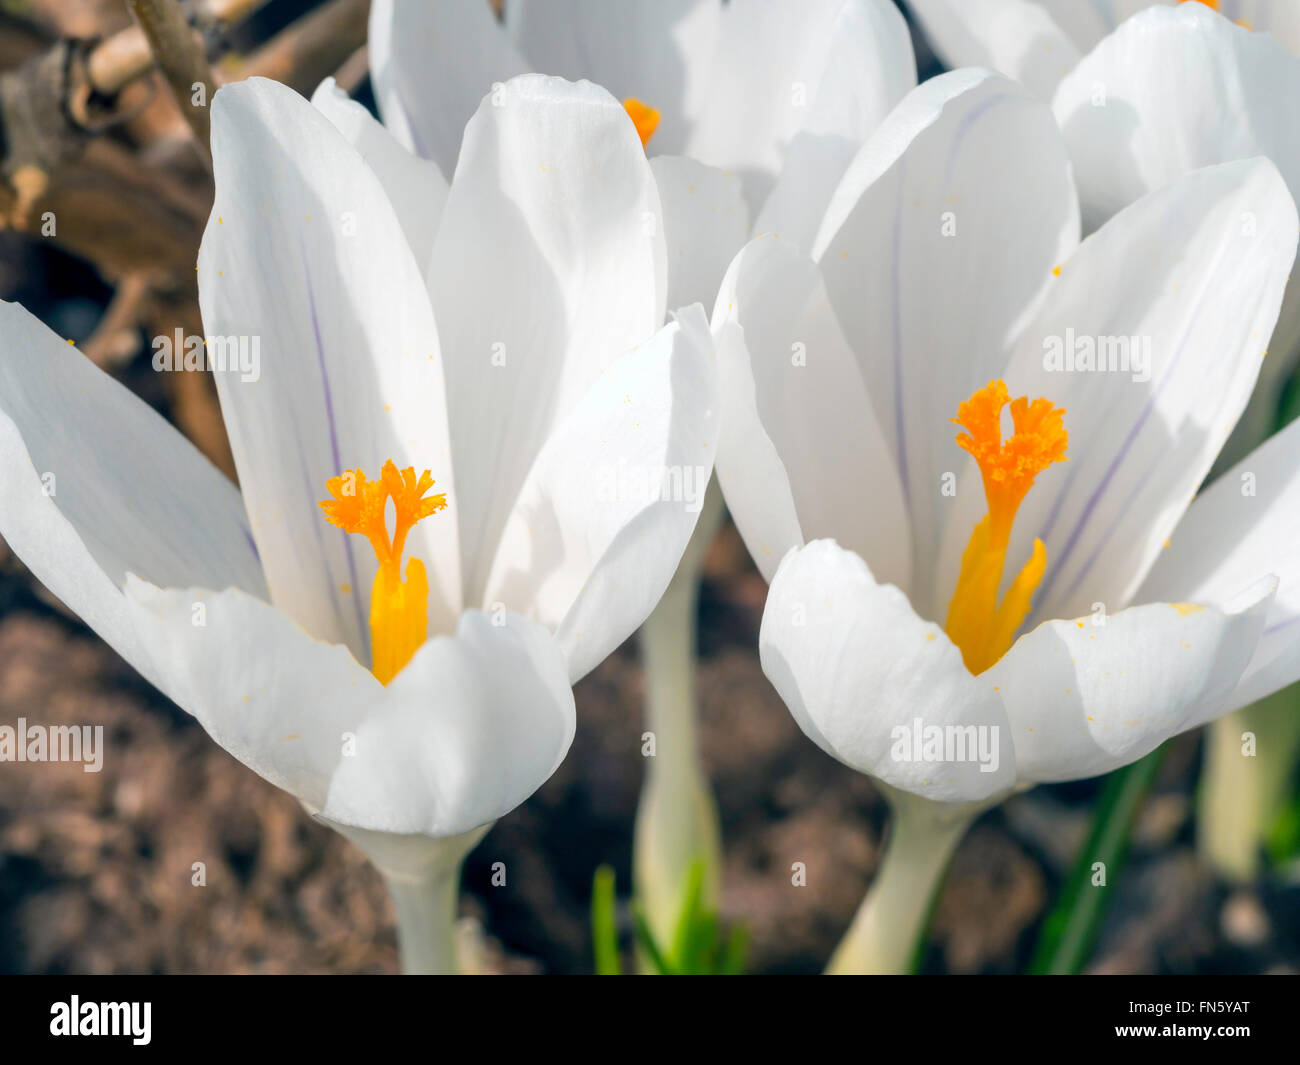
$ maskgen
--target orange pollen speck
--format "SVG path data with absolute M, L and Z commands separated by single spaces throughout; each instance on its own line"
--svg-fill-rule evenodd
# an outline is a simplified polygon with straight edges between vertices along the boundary
M 401 568 L 405 542 L 410 529 L 422 519 L 447 507 L 446 493 L 425 496 L 435 483 L 428 469 L 417 478 L 413 466 L 399 471 L 392 459 L 384 463 L 379 480 L 369 481 L 360 467 L 329 479 L 326 486 L 332 497 L 319 503 L 327 521 L 346 532 L 365 535 L 380 562 L 371 593 L 370 625 L 372 640 L 372 672 L 386 685 L 405 665 L 427 638 L 427 578 L 422 560 L 410 558 L 403 582 Z M 394 528 L 391 537 L 387 531 L 386 511 L 390 499 L 394 509 Z
M 1011 398 L 1005 382 L 994 380 L 959 405 L 955 422 L 967 431 L 956 436 L 956 443 L 974 457 L 981 472 L 988 512 L 974 530 L 963 556 L 961 572 L 949 608 L 945 630 L 962 652 L 966 667 L 978 675 L 998 660 L 1011 645 L 1017 630 L 1029 612 L 1031 596 L 1045 573 L 1046 555 L 1042 542 L 1036 539 L 1033 553 L 999 604 L 998 595 L 1015 515 L 1038 474 L 1064 460 L 1069 438 L 1063 420 L 1065 412 L 1046 399 Z M 1008 402 L 1014 431 L 1008 439 L 1002 440 L 1001 415 Z
M 660 111 L 635 98 L 628 98 L 623 101 L 623 105 L 635 127 L 644 149 L 648 148 L 648 144 L 657 129 L 661 119 Z
M 1219 0 L 1178 0 L 1178 3 L 1195 2 L 1199 2 L 1215 11 L 1219 11 Z

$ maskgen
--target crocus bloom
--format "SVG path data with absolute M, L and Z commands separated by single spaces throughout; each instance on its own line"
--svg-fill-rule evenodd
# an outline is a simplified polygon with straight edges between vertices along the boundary
M 1275 166 L 1257 158 L 1196 171 L 1125 209 L 1082 244 L 1066 150 L 1049 109 L 1021 86 L 982 71 L 958 71 L 926 82 L 900 105 L 851 165 L 821 225 L 811 260 L 765 238 L 745 247 L 725 278 L 713 319 L 723 373 L 724 435 L 716 469 L 734 519 L 771 588 L 760 635 L 763 667 L 805 732 L 836 758 L 907 793 L 952 803 L 989 799 L 1020 782 L 1058 781 L 1104 773 L 1144 755 L 1161 741 L 1300 678 L 1300 425 L 1273 439 L 1193 503 L 1192 499 L 1251 392 L 1297 247 L 1297 210 Z M 999 748 L 992 759 L 904 740 L 918 727 L 973 741 L 982 730 Z
M 696 515 L 658 491 L 603 491 L 613 472 L 710 467 L 716 443 L 712 349 L 699 308 L 664 328 L 665 251 L 652 175 L 623 107 L 600 88 L 531 75 L 513 80 L 470 121 L 455 178 L 444 197 L 377 125 L 326 91 L 327 116 L 286 87 L 259 78 L 220 90 L 211 129 L 217 196 L 198 262 L 203 324 L 241 485 L 237 490 L 162 419 L 15 304 L 0 309 L 5 351 L 0 363 L 0 532 L 33 573 L 238 759 L 364 844 L 382 865 L 430 863 L 419 839 L 472 840 L 544 782 L 566 754 L 575 728 L 572 685 L 640 624 L 670 580 Z M 241 339 L 261 356 L 223 369 Z
M 976 65 L 990 67 L 1017 79 L 1047 98 L 1078 61 L 1127 20 L 1148 8 L 1188 7 L 1214 11 L 1241 28 L 1269 34 L 1291 53 L 1300 57 L 1300 8 L 1291 0 L 1109 0 L 1105 4 L 1071 0 L 906 0 L 940 57 L 951 67 Z M 1195 77 L 1201 72 L 1190 69 L 1186 73 Z
M 376 0 L 371 9 L 369 47 L 377 100 L 385 122 L 406 147 L 451 172 L 465 122 L 491 85 L 528 70 L 598 82 L 625 101 L 651 153 L 664 202 L 671 255 L 675 229 L 694 238 L 698 251 L 680 256 L 708 275 L 713 289 L 684 288 L 689 299 L 713 298 L 723 270 L 746 236 L 748 218 L 758 231 L 780 232 L 789 240 L 809 239 L 831 191 L 861 142 L 917 80 L 907 25 L 891 0 L 816 0 L 793 5 L 743 0 L 626 0 L 615 4 L 592 0 L 510 0 L 499 23 L 486 0 Z M 681 287 L 670 270 L 670 290 Z
M 1228 0 L 1155 6 L 1136 0 L 1102 6 L 1063 0 L 1032 2 L 1027 0 L 910 0 L 927 33 L 952 65 L 986 65 L 1021 80 L 1051 102 L 1074 166 L 1085 230 L 1090 232 L 1132 201 L 1196 168 L 1262 155 L 1276 163 L 1294 196 L 1300 199 L 1300 125 L 1293 118 L 1291 102 L 1300 97 L 1300 6 L 1289 0 Z M 1300 277 L 1289 285 L 1256 393 L 1226 454 L 1236 460 L 1273 428 L 1281 388 L 1300 355 Z

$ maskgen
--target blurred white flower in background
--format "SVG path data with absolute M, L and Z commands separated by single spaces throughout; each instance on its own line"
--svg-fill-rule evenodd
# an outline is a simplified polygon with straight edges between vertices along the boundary
M 892 0 L 828 0 L 774 4 L 750 0 L 625 0 L 615 3 L 574 0 L 511 0 L 499 23 L 486 0 L 375 0 L 371 9 L 369 47 L 376 96 L 384 122 L 405 146 L 451 173 L 464 124 L 492 85 L 526 70 L 597 82 L 642 115 L 647 107 L 658 113 L 647 144 L 664 203 L 671 259 L 669 308 L 713 297 L 724 268 L 750 231 L 780 232 L 786 240 L 807 243 L 835 185 L 862 141 L 917 81 L 907 25 Z M 691 250 L 674 248 L 690 240 Z

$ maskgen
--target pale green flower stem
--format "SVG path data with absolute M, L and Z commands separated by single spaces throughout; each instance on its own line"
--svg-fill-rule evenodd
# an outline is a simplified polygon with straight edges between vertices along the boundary
M 950 859 L 973 819 L 989 805 L 972 803 L 938 803 L 886 788 L 893 810 L 884 858 L 868 891 L 849 928 L 826 968 L 827 975 L 872 974 L 904 974 L 910 972 L 917 947 L 923 934 Z
M 1228 880 L 1246 882 L 1258 875 L 1264 836 L 1286 797 L 1292 771 L 1300 752 L 1300 686 L 1293 686 L 1213 722 L 1207 730 L 1205 762 L 1198 813 L 1198 848 L 1205 861 Z M 1254 733 L 1254 756 L 1243 752 L 1243 733 Z
M 463 861 L 492 826 L 485 825 L 458 836 L 436 837 L 379 832 L 338 824 L 309 809 L 314 817 L 337 830 L 360 848 L 382 874 L 395 906 L 402 973 L 410 975 L 437 975 L 462 973 L 468 960 L 459 956 L 458 945 L 463 939 L 457 927 L 457 902 Z
M 701 569 L 708 546 L 722 521 L 722 501 L 715 481 L 710 481 L 695 531 L 667 591 L 642 628 L 640 638 L 646 688 L 645 729 L 653 734 L 654 756 L 645 758 L 646 773 L 636 818 L 633 862 L 636 893 L 657 944 L 671 945 L 681 912 L 688 871 L 694 861 L 704 862 L 703 908 L 716 911 L 720 887 L 721 847 L 718 811 L 700 763 L 695 690 L 696 614 Z
M 458 862 L 453 868 L 422 878 L 385 874 L 384 878 L 396 909 L 399 948 L 402 972 L 406 974 L 455 974 L 461 971 L 457 951 L 456 913 L 461 866 Z

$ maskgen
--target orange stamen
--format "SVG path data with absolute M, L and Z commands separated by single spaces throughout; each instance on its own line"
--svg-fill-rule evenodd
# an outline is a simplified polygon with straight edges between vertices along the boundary
M 975 675 L 992 666 L 1010 647 L 1016 632 L 1030 611 L 1030 599 L 1045 573 L 1046 552 L 1041 540 L 1035 540 L 1033 552 L 999 604 L 998 598 L 1012 527 L 1019 507 L 1037 475 L 1055 463 L 1064 461 L 1068 438 L 1063 421 L 1064 410 L 1043 399 L 1011 398 L 1004 382 L 995 379 L 960 405 L 954 422 L 967 430 L 956 437 L 956 443 L 973 456 L 981 471 L 988 512 L 974 530 L 963 556 L 961 572 L 949 607 L 945 630 L 962 652 L 966 666 Z M 1009 402 L 1014 434 L 1002 440 L 1001 412 Z
M 370 624 L 372 639 L 372 671 L 385 686 L 407 663 L 427 638 L 427 576 L 421 559 L 411 558 L 407 564 L 406 581 L 402 581 L 401 566 L 405 542 L 410 529 L 423 518 L 446 508 L 446 493 L 424 497 L 435 482 L 427 469 L 417 479 L 413 466 L 399 471 L 392 459 L 385 461 L 379 481 L 369 481 L 360 467 L 327 480 L 327 488 L 333 498 L 319 502 L 327 521 L 349 533 L 365 535 L 380 562 L 371 591 Z M 385 518 L 388 500 L 394 501 L 394 530 L 390 539 Z
M 623 105 L 635 127 L 644 149 L 648 148 L 648 144 L 657 129 L 661 119 L 660 111 L 635 98 L 628 98 L 623 101 Z

